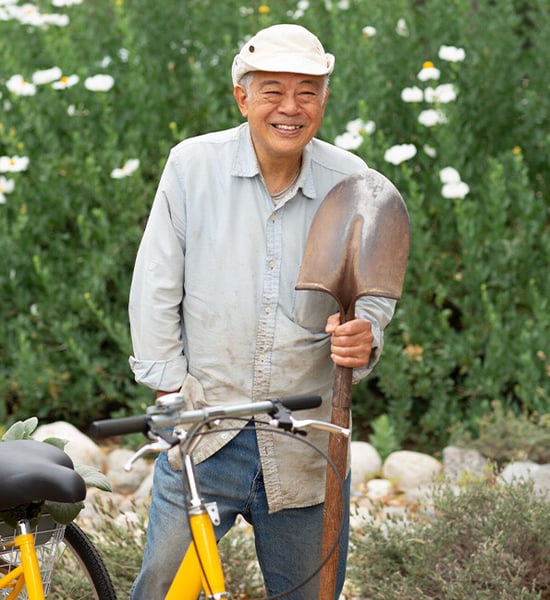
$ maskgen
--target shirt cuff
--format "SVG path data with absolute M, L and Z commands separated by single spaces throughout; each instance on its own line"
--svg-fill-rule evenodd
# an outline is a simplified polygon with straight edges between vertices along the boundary
M 183 354 L 173 359 L 162 361 L 143 360 L 135 358 L 134 356 L 129 356 L 129 364 L 137 383 L 142 384 L 154 390 L 171 391 L 178 391 L 182 386 L 187 374 L 187 361 Z

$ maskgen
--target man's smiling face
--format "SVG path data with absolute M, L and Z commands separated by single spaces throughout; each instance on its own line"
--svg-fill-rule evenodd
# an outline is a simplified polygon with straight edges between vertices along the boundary
M 243 86 L 236 86 L 233 91 L 241 113 L 248 120 L 254 145 L 260 164 L 270 160 L 293 159 L 301 155 L 304 148 L 316 133 L 321 125 L 328 96 L 326 77 L 287 73 L 258 72 L 254 72 L 248 91 Z

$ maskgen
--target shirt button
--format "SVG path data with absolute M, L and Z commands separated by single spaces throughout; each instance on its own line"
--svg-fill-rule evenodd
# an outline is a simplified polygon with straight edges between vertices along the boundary
M 271 218 L 272 222 L 275 222 L 276 218 L 276 217 L 275 213 L 272 213 Z
M 271 308 L 270 306 L 266 306 L 264 309 L 265 314 L 270 314 L 271 312 Z
M 269 260 L 269 261 L 268 265 L 270 269 L 273 269 L 275 265 L 275 261 L 273 260 Z

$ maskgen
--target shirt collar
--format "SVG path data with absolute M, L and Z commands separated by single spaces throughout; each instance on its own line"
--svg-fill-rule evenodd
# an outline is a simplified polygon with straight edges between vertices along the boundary
M 238 141 L 237 139 L 237 148 L 231 172 L 231 176 L 244 177 L 254 177 L 260 174 L 259 166 L 252 142 L 248 123 L 244 123 L 237 128 Z M 312 166 L 312 142 L 310 141 L 304 150 L 301 170 L 298 187 L 302 189 L 302 193 L 308 198 L 315 199 L 317 196 L 313 179 Z

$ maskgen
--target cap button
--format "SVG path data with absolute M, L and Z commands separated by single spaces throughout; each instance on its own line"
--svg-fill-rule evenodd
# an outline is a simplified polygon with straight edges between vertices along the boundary
M 249 48 L 248 47 L 250 53 L 254 53 L 255 49 L 256 48 L 252 45 L 250 45 Z

